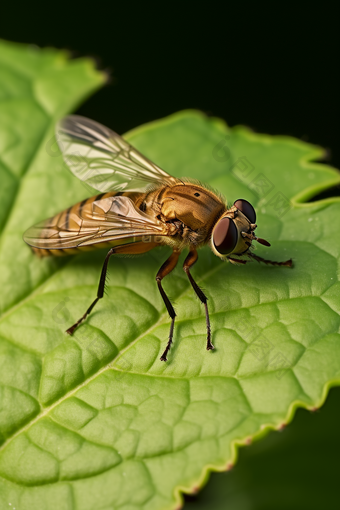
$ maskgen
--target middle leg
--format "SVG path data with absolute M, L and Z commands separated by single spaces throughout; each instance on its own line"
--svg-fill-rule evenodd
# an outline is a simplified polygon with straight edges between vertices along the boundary
M 170 256 L 161 267 L 157 274 L 156 279 L 160 293 L 162 297 L 168 312 L 172 321 L 171 323 L 169 337 L 167 345 L 160 359 L 162 361 L 167 361 L 167 354 L 170 349 L 172 341 L 173 336 L 175 319 L 176 315 L 175 311 L 171 303 L 162 286 L 161 280 L 167 275 L 176 267 L 180 253 L 180 251 L 174 250 Z

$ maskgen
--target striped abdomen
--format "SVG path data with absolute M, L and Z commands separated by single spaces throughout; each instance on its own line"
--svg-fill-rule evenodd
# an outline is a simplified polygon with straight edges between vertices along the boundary
M 141 233 L 148 234 L 144 227 L 139 227 L 143 213 L 136 210 L 142 204 L 145 193 L 128 192 L 120 193 L 109 192 L 89 198 L 72 206 L 53 217 L 29 229 L 24 235 L 24 239 L 38 256 L 47 256 L 52 255 L 57 256 L 68 255 L 99 248 L 118 246 L 134 243 L 139 240 Z M 126 197 L 131 200 L 122 200 L 118 201 L 113 197 Z M 149 234 L 160 234 L 160 230 Z M 134 207 L 129 206 L 132 200 Z M 154 222 L 150 217 L 150 223 Z M 148 221 L 145 228 L 148 229 Z M 138 224 L 134 226 L 137 219 Z

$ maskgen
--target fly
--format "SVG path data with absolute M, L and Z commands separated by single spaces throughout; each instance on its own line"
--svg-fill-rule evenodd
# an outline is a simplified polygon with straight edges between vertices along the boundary
M 248 262 L 244 257 L 268 264 L 292 267 L 292 260 L 278 262 L 266 260 L 252 253 L 252 242 L 256 241 L 266 246 L 271 246 L 267 241 L 255 235 L 256 223 L 256 214 L 252 205 L 244 199 L 237 199 L 230 208 L 221 194 L 196 181 L 184 178 L 175 178 L 150 161 L 116 133 L 96 122 L 80 116 L 72 115 L 63 119 L 57 127 L 57 140 L 65 161 L 75 176 L 101 192 L 32 227 L 25 232 L 24 239 L 37 255 L 43 256 L 52 255 L 56 256 L 67 255 L 98 248 L 109 248 L 103 265 L 98 288 L 97 296 L 81 318 L 66 331 L 71 335 L 88 316 L 98 301 L 103 297 L 109 259 L 113 254 L 139 254 L 147 252 L 161 245 L 167 245 L 172 249 L 172 253 L 159 270 L 156 276 L 157 285 L 171 320 L 169 338 L 160 360 L 165 362 L 172 343 L 176 313 L 162 285 L 162 280 L 176 267 L 181 251 L 189 249 L 183 268 L 194 291 L 205 308 L 207 336 L 206 350 L 213 350 L 207 298 L 192 276 L 190 271 L 198 258 L 197 250 L 208 243 L 215 255 L 234 264 L 244 264 Z

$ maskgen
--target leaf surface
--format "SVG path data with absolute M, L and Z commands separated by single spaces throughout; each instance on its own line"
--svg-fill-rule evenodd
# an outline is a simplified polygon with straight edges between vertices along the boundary
M 336 508 L 338 504 L 337 476 L 340 445 L 338 430 L 339 425 L 340 387 L 332 388 L 324 406 L 316 412 L 309 412 L 304 409 L 298 409 L 292 424 L 283 430 L 271 433 L 262 440 L 239 450 L 239 461 L 231 473 L 213 473 L 207 485 L 198 495 L 190 495 L 184 506 L 184 510 L 226 510 L 282 510 L 293 507 L 300 510 L 318 510 L 323 507 Z
M 79 509 L 84 510 L 117 508 L 125 510 L 176 508 L 180 502 L 180 490 L 189 492 L 201 485 L 209 469 L 224 470 L 236 461 L 236 445 L 290 420 L 297 406 L 312 408 L 323 403 L 329 386 L 340 382 L 340 337 L 339 235 L 340 201 L 335 199 L 312 203 L 303 203 L 317 192 L 340 182 L 338 171 L 311 161 L 322 158 L 324 150 L 290 138 L 254 134 L 244 127 L 228 128 L 222 121 L 188 110 L 134 130 L 126 136 L 140 151 L 171 174 L 199 179 L 220 190 L 231 204 L 240 197 L 251 201 L 257 210 L 258 235 L 270 241 L 272 248 L 258 246 L 256 254 L 272 260 L 294 259 L 294 268 L 263 266 L 253 262 L 239 268 L 222 262 L 207 248 L 202 249 L 192 274 L 208 295 L 215 352 L 205 351 L 205 315 L 180 266 L 165 280 L 164 287 L 176 305 L 177 317 L 173 347 L 167 364 L 158 361 L 168 338 L 169 321 L 155 282 L 156 272 L 170 253 L 163 247 L 139 258 L 117 258 L 111 262 L 107 294 L 72 339 L 63 331 L 82 315 L 95 296 L 105 252 L 86 253 L 76 257 L 37 259 L 22 241 L 22 233 L 33 224 L 93 194 L 64 167 L 53 138 L 53 125 L 105 80 L 87 60 L 67 61 L 64 53 L 0 43 L 1 130 L 0 165 L 1 184 L 0 241 L 0 362 L 0 508 L 41 509 Z

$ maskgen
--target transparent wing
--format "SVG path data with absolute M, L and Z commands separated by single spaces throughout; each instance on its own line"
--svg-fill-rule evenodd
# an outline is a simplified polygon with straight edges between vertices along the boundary
M 125 244 L 125 242 L 133 242 L 140 241 L 143 236 L 167 236 L 167 230 L 164 224 L 138 210 L 130 198 L 123 196 L 112 196 L 90 202 L 84 206 L 78 204 L 70 209 L 59 214 L 32 227 L 25 232 L 24 237 L 25 242 L 33 247 L 43 249 L 57 249 L 80 248 L 101 243 Z
M 144 191 L 150 183 L 163 184 L 173 184 L 178 181 L 145 157 L 115 132 L 96 122 L 81 116 L 73 115 L 65 118 L 56 126 L 56 137 L 65 162 L 74 174 L 80 179 L 101 192 L 116 191 Z

